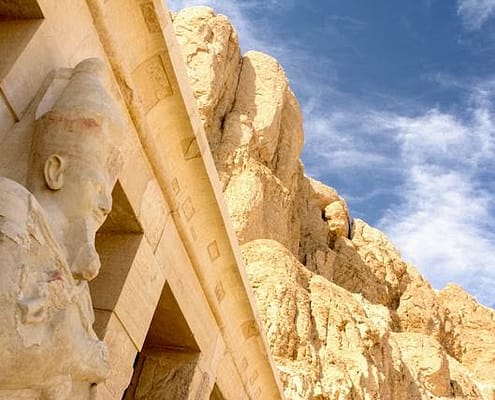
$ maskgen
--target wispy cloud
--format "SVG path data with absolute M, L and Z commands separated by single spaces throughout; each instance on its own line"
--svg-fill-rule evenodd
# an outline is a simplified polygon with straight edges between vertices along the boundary
M 386 128 L 374 112 L 371 105 L 347 98 L 337 91 L 327 91 L 319 99 L 319 104 L 315 104 L 311 101 L 303 105 L 305 120 L 305 142 L 303 152 L 303 159 L 307 173 L 323 181 L 339 190 L 349 204 L 353 216 L 365 219 L 373 223 L 381 216 L 385 203 L 396 197 L 397 185 L 402 182 L 403 168 L 399 146 L 392 130 Z
M 489 19 L 495 15 L 495 0 L 457 0 L 457 7 L 458 5 L 457 11 L 459 15 L 462 19 L 465 26 L 469 30 L 475 30 L 480 29 L 485 22 Z
M 388 148 L 390 144 L 387 140 L 383 140 L 383 136 L 391 135 L 386 130 L 375 124 L 377 129 L 370 129 L 371 114 L 361 113 L 360 117 L 356 119 L 356 112 L 351 109 L 337 109 L 324 111 L 319 108 L 310 113 L 305 106 L 303 110 L 306 117 L 305 128 L 306 134 L 305 151 L 308 156 L 307 168 L 311 174 L 321 175 L 322 169 L 329 166 L 335 170 L 364 167 L 369 168 L 383 168 L 393 169 Z
M 415 118 L 389 115 L 380 117 L 384 128 L 396 130 L 404 166 L 404 181 L 400 188 L 401 202 L 387 210 L 379 225 L 394 241 L 402 251 L 404 258 L 420 267 L 436 287 L 442 287 L 449 281 L 455 281 L 463 285 L 486 304 L 494 306 L 493 290 L 495 283 L 495 235 L 493 228 L 495 221 L 494 187 L 490 185 L 495 177 L 493 171 L 495 156 L 495 117 L 490 99 L 493 93 L 491 81 L 474 88 L 469 99 L 468 116 L 464 119 L 433 109 Z
M 408 117 L 403 103 L 396 112 L 384 112 L 373 104 L 343 103 L 330 108 L 313 105 L 305 107 L 306 123 L 306 166 L 310 173 L 331 184 L 341 176 L 345 176 L 344 196 L 353 208 L 361 210 L 365 207 L 379 207 L 379 198 L 388 198 L 389 202 L 378 223 L 380 229 L 384 230 L 401 250 L 404 258 L 419 267 L 436 288 L 441 288 L 449 281 L 454 281 L 465 287 L 485 304 L 495 306 L 493 294 L 495 282 L 495 170 L 495 79 L 476 83 L 456 81 L 451 83 L 463 88 L 465 95 L 462 113 L 446 112 L 434 107 Z
M 367 25 L 365 21 L 347 16 L 339 15 L 331 15 L 327 17 L 327 22 L 336 25 L 344 25 L 346 28 L 351 29 L 362 29 Z
M 493 290 L 495 283 L 495 236 L 492 230 L 495 220 L 490 212 L 493 207 L 493 194 L 485 190 L 472 174 L 445 170 L 440 168 L 424 167 L 413 167 L 409 172 L 407 181 L 401 189 L 403 200 L 399 205 L 390 209 L 380 223 L 380 228 L 387 232 L 401 250 L 404 258 L 419 267 L 432 282 L 435 287 L 440 288 L 451 280 L 464 286 L 485 304 L 494 306 Z
M 452 280 L 466 287 L 484 303 L 495 306 L 492 293 L 495 287 L 495 204 L 495 114 L 495 80 L 478 83 L 440 73 L 429 76 L 432 85 L 451 86 L 465 97 L 462 110 L 447 110 L 377 93 L 369 98 L 354 98 L 338 89 L 338 75 L 329 54 L 309 54 L 302 40 L 281 35 L 268 20 L 259 20 L 264 11 L 293 6 L 294 2 L 251 0 L 234 1 L 212 0 L 168 0 L 169 7 L 176 11 L 189 6 L 206 5 L 229 17 L 238 31 L 243 51 L 253 49 L 263 51 L 276 57 L 294 79 L 292 83 L 304 111 L 306 139 L 303 158 L 309 174 L 341 189 L 354 211 L 354 216 L 375 215 L 381 229 L 386 232 L 402 251 L 404 258 L 416 264 L 438 288 Z M 467 29 L 478 29 L 495 14 L 495 0 L 457 0 L 457 10 Z M 340 28 L 367 29 L 363 22 L 345 16 L 335 15 L 328 20 L 328 27 L 336 39 L 342 34 Z M 384 111 L 384 104 L 393 104 L 392 111 Z
M 413 118 L 409 117 L 386 115 L 382 117 L 378 114 L 375 118 L 379 127 L 380 122 L 384 128 L 393 130 L 398 133 L 397 139 L 400 145 L 402 160 L 411 165 L 439 165 L 457 167 L 474 167 L 491 153 L 491 121 L 485 121 L 487 110 L 479 109 L 474 110 L 473 121 L 468 124 L 458 120 L 454 115 L 443 113 L 436 109 L 431 109 L 424 115 Z

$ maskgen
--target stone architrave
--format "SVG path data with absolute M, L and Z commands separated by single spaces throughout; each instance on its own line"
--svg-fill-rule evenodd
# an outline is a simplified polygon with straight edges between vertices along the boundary
M 95 234 L 112 208 L 111 192 L 122 164 L 119 148 L 125 133 L 122 115 L 117 104 L 110 94 L 105 65 L 99 59 L 87 59 L 78 64 L 72 71 L 65 87 L 38 110 L 44 109 L 35 121 L 27 172 L 26 187 L 11 179 L 0 177 L 0 347 L 2 351 L 0 374 L 0 400 L 38 399 L 42 400 L 93 399 L 94 387 L 105 379 L 109 369 L 107 349 L 93 331 L 94 316 L 87 282 L 98 274 L 100 262 L 95 246 Z

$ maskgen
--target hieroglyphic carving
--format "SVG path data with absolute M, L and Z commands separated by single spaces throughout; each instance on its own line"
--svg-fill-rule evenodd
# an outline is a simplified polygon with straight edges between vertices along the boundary
M 241 363 L 241 369 L 246 371 L 249 366 L 249 364 L 246 358 L 244 357 L 243 356 Z
M 215 289 L 215 295 L 219 303 L 222 301 L 225 296 L 226 293 L 223 285 L 221 281 L 220 281 L 216 284 Z
M 195 243 L 198 239 L 198 235 L 195 228 L 193 227 L 195 226 L 189 226 L 190 230 L 191 236 Z
M 187 221 L 190 221 L 192 217 L 193 217 L 195 213 L 195 209 L 191 198 L 189 196 L 185 201 L 182 207 L 183 212 L 185 217 Z
M 249 378 L 248 381 L 250 385 L 253 385 L 259 376 L 259 375 L 258 371 L 255 370 Z
M 178 195 L 180 191 L 180 186 L 179 182 L 177 178 L 174 178 L 171 183 L 172 190 L 176 196 L 177 195 Z
M 192 137 L 184 139 L 181 142 L 182 149 L 185 160 L 190 160 L 192 159 L 201 157 L 201 152 L 199 147 L 197 141 L 196 137 Z
M 95 247 L 95 235 L 112 206 L 111 192 L 121 166 L 119 146 L 122 141 L 123 125 L 118 107 L 108 92 L 105 65 L 97 59 L 88 59 L 78 64 L 68 76 L 66 86 L 35 122 L 28 168 L 27 188 L 12 180 L 0 177 L 0 346 L 3 350 L 0 372 L 0 398 L 24 399 L 28 390 L 30 400 L 92 399 L 93 385 L 102 381 L 108 373 L 107 348 L 96 336 L 92 327 L 94 317 L 87 282 L 98 274 L 100 263 Z
M 152 33 L 157 33 L 161 32 L 161 29 L 154 5 L 152 1 L 148 1 L 141 4 L 140 6 L 143 17 L 149 32 Z
M 139 90 L 142 102 L 145 112 L 148 112 L 162 100 L 169 96 L 173 95 L 172 87 L 165 68 L 162 54 L 156 54 L 145 61 L 137 67 L 133 73 L 133 76 Z
M 207 247 L 207 250 L 209 255 L 210 261 L 214 261 L 220 257 L 220 253 L 217 242 L 216 241 L 212 241 Z
M 252 321 L 247 321 L 242 324 L 241 328 L 245 339 L 248 339 L 259 335 L 259 331 L 257 323 L 255 320 L 250 320 Z

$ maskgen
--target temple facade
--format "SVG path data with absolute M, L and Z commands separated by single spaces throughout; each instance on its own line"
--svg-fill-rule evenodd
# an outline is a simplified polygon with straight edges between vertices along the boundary
M 282 399 L 283 394 L 266 341 L 262 333 L 252 291 L 247 280 L 238 245 L 224 206 L 216 171 L 185 70 L 166 4 L 161 0 L 0 0 L 0 176 L 24 186 L 29 180 L 29 161 L 38 119 L 55 109 L 68 115 L 78 112 L 77 87 L 86 83 L 71 84 L 83 60 L 99 59 L 108 76 L 104 89 L 115 99 L 117 110 L 108 118 L 114 120 L 117 113 L 123 135 L 121 139 L 121 164 L 112 193 L 112 207 L 106 220 L 96 233 L 95 243 L 101 262 L 98 275 L 87 277 L 94 314 L 94 332 L 107 347 L 108 369 L 102 382 L 86 381 L 92 386 L 86 399 L 226 399 Z M 42 399 L 65 400 L 70 390 L 40 389 L 43 383 L 28 379 L 29 372 L 15 369 L 12 373 L 22 377 L 14 386 L 0 377 L 0 399 L 29 399 L 40 394 Z M 85 118 L 77 130 L 93 129 L 93 119 Z M 36 344 L 24 342 L 27 354 L 36 350 Z M 36 322 L 30 324 L 31 338 L 36 336 Z M 70 358 L 70 347 L 59 350 Z M 84 74 L 91 74 L 91 68 L 84 64 Z M 14 334 L 5 332 L 5 343 Z M 52 190 L 57 191 L 56 175 L 53 184 Z M 55 275 L 49 283 L 61 278 Z

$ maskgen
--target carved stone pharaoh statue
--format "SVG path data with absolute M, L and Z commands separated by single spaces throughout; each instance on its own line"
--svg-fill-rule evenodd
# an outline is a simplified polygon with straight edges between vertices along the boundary
M 44 112 L 35 120 L 25 186 L 11 179 L 0 176 L 0 399 L 86 400 L 91 398 L 95 384 L 104 380 L 109 370 L 106 346 L 96 337 L 92 327 L 94 316 L 87 282 L 98 274 L 100 263 L 95 247 L 95 234 L 112 208 L 111 192 L 121 165 L 119 146 L 122 141 L 123 131 L 119 109 L 108 90 L 104 64 L 95 58 L 80 62 L 73 70 L 65 70 L 65 83 L 40 109 Z

